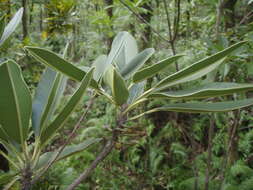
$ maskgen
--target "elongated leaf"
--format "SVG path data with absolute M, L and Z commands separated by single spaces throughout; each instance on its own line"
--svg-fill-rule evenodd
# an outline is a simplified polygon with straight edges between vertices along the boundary
M 66 84 L 66 78 L 65 78 L 59 73 L 57 73 L 49 68 L 47 68 L 42 76 L 41 80 L 36 90 L 35 96 L 33 101 L 32 118 L 32 125 L 36 136 L 39 136 L 41 131 L 52 117 L 58 103 L 60 99 Z
M 248 91 L 252 91 L 253 89 L 253 85 L 251 84 L 228 83 L 225 82 L 214 82 L 216 83 L 212 83 L 204 85 L 191 89 L 182 90 L 176 91 L 160 92 L 156 93 L 150 95 L 149 98 L 160 98 L 179 99 L 193 99 L 206 98 L 213 97 L 222 96 L 230 94 Z
M 152 112 L 165 111 L 183 112 L 194 113 L 199 113 L 218 112 L 225 112 L 234 110 L 246 107 L 253 105 L 253 98 L 249 99 L 247 99 L 235 101 L 230 101 L 211 103 L 205 103 L 201 102 L 191 103 L 180 103 L 170 104 L 166 106 L 153 109 L 134 117 L 129 120 L 131 120 L 136 119 L 147 114 L 154 113 Z
M 129 90 L 129 93 L 128 104 L 131 104 L 143 93 L 146 82 L 144 80 L 143 82 L 135 84 L 133 84 Z
M 127 88 L 126 84 L 124 80 L 118 72 L 114 69 L 113 76 L 113 85 L 112 92 L 114 100 L 117 105 L 121 105 L 125 103 L 126 103 L 129 96 L 129 92 Z
M 57 130 L 61 128 L 74 110 L 78 104 L 81 100 L 87 88 L 88 87 L 93 76 L 93 74 L 94 68 L 92 68 L 85 76 L 82 81 L 80 86 L 78 89 L 71 98 L 67 104 L 55 119 L 49 126 L 42 131 L 41 139 L 41 143 L 43 144 L 53 136 L 56 134 Z
M 31 114 L 32 106 L 31 96 L 27 86 L 25 83 L 23 78 L 21 74 L 21 70 L 19 66 L 13 61 L 8 61 L 1 64 L 0 67 L 0 88 L 2 89 L 0 95 L 0 123 L 7 134 L 13 140 L 19 143 L 23 142 L 27 139 L 29 123 Z
M 110 52 L 108 56 L 107 62 L 106 64 L 108 65 L 113 64 L 119 55 L 121 54 L 122 48 L 124 48 L 125 43 L 126 39 L 126 38 L 128 34 L 127 32 L 119 32 L 114 39 L 112 43 L 112 46 Z
M 86 149 L 90 146 L 96 143 L 97 143 L 103 139 L 99 138 L 93 138 L 91 139 L 85 140 L 84 142 L 77 145 L 73 145 L 65 147 L 61 154 L 59 156 L 57 160 L 55 161 L 58 161 L 66 158 L 73 155 L 74 154 L 78 153 Z M 40 169 L 40 168 L 45 166 L 47 164 L 56 156 L 57 152 L 57 151 L 53 152 L 47 152 L 43 154 L 40 158 L 38 163 L 36 167 L 36 169 Z
M 144 65 L 144 64 L 153 54 L 155 52 L 153 48 L 148 48 L 141 52 L 137 55 L 127 64 L 125 66 L 122 70 L 121 73 L 122 76 L 127 79 L 128 78 L 132 76 L 132 74 L 133 74 Z
M 117 57 L 116 57 L 114 61 L 119 69 L 121 71 L 125 66 L 127 64 L 138 54 L 138 49 L 136 41 L 132 35 L 127 32 L 124 32 L 124 44 L 120 51 L 120 52 Z
M 121 75 L 117 72 L 113 65 L 110 65 L 107 69 L 103 78 L 104 82 L 109 86 L 111 90 L 114 103 L 118 104 L 116 105 L 121 105 L 125 103 L 126 103 L 127 99 L 128 99 L 129 93 L 124 80 Z
M 113 88 L 113 80 L 114 70 L 115 70 L 114 66 L 110 64 L 106 70 L 105 75 L 104 73 L 103 79 L 104 83 L 110 87 L 112 90 Z
M 167 77 L 161 81 L 156 85 L 156 88 L 166 88 L 170 86 L 197 79 L 205 75 L 213 70 L 219 66 L 223 61 L 228 54 L 229 54 L 247 42 L 240 42 L 238 43 L 233 45 L 213 55 L 199 61 L 182 70 L 175 73 Z
M 2 36 L 4 31 L 5 25 L 5 17 L 3 16 L 0 20 L 0 40 Z
M 148 78 L 150 78 L 152 77 L 163 70 L 176 61 L 181 57 L 183 56 L 181 55 L 177 55 L 165 59 L 161 61 L 154 65 L 148 67 L 136 72 L 133 77 L 133 82 L 139 82 Z
M 18 25 L 20 22 L 22 18 L 23 12 L 23 8 L 20 8 L 17 13 L 16 13 L 12 19 L 7 25 L 4 30 L 0 40 L 0 46 L 6 41 L 15 30 Z
M 99 81 L 101 77 L 102 77 L 106 70 L 107 66 L 106 62 L 107 58 L 107 56 L 106 55 L 102 55 L 100 56 L 94 61 L 93 65 L 95 68 L 94 75 L 94 79 L 97 81 Z
M 81 81 L 83 81 L 82 80 L 86 73 L 84 70 L 80 69 L 72 64 L 51 51 L 42 48 L 32 47 L 26 46 L 25 48 L 30 54 L 33 57 L 38 61 L 53 69 L 58 71 L 66 75 L 72 79 L 74 80 Z M 95 88 L 96 90 L 98 87 L 98 86 L 95 80 L 92 80 L 91 83 L 91 87 Z

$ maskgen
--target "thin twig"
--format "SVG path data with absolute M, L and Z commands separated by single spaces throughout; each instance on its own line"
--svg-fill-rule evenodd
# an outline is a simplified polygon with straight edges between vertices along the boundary
M 152 27 L 151 24 L 146 21 L 142 16 L 137 13 L 129 6 L 123 1 L 121 0 L 119 0 L 121 3 L 122 4 L 131 12 L 142 22 L 149 26 L 152 31 L 160 38 L 165 41 L 165 42 L 170 43 L 170 40 L 167 39 L 161 35 L 160 34 L 157 30 Z
M 243 19 L 239 22 L 239 26 L 242 24 L 248 19 L 253 16 L 253 11 L 249 12 L 248 14 L 243 17 Z
M 118 131 L 114 130 L 114 133 L 111 139 L 109 140 L 108 141 L 101 152 L 87 169 L 65 190 L 74 190 L 79 184 L 87 179 L 91 173 L 99 164 L 100 163 L 110 154 L 114 147 L 116 139 L 117 139 L 117 132 Z
M 175 41 L 176 40 L 178 36 L 179 26 L 180 20 L 181 6 L 180 7 L 181 3 L 180 0 L 175 1 L 177 2 L 177 16 L 175 16 L 176 19 L 174 24 L 175 28 L 174 31 L 175 29 L 174 35 L 172 40 Z
M 175 9 L 174 17 L 173 28 L 173 32 L 172 29 L 170 18 L 168 7 L 166 0 L 163 0 L 164 7 L 167 19 L 168 28 L 169 34 L 169 40 L 173 55 L 176 55 L 175 41 L 176 41 L 178 35 L 178 31 L 180 19 L 180 0 L 175 0 L 175 6 L 177 6 L 177 9 Z M 179 71 L 179 67 L 177 62 L 175 62 L 176 71 Z
M 235 119 L 235 120 L 232 127 L 232 131 L 230 136 L 229 138 L 228 145 L 226 153 L 224 157 L 223 163 L 221 169 L 221 178 L 219 186 L 219 188 L 217 189 L 221 190 L 223 186 L 223 183 L 225 178 L 225 174 L 227 167 L 229 159 L 229 155 L 232 147 L 232 143 L 233 139 L 236 134 L 238 125 L 239 125 L 239 122 L 240 110 L 237 110 L 234 112 L 235 116 L 234 115 Z
M 68 137 L 64 144 L 61 146 L 59 150 L 54 157 L 48 164 L 41 173 L 34 177 L 33 181 L 32 179 L 32 184 L 35 184 L 38 179 L 46 172 L 59 157 L 60 155 L 68 144 L 70 143 L 75 136 L 77 130 L 79 130 L 82 125 L 81 124 L 82 120 L 83 121 L 91 107 L 92 107 L 94 100 L 95 96 L 93 96 L 90 100 L 87 106 L 86 110 L 82 115 L 76 124 L 70 135 Z
M 73 190 L 81 183 L 86 180 L 97 166 L 111 153 L 115 146 L 116 141 L 117 142 L 120 131 L 119 129 L 124 128 L 124 124 L 127 120 L 125 113 L 124 115 L 124 110 L 127 108 L 123 105 L 120 113 L 116 120 L 116 126 L 113 130 L 112 133 L 112 137 L 108 140 L 106 144 L 96 158 L 86 170 L 69 186 L 68 186 L 66 190 Z
M 168 28 L 170 41 L 170 43 L 173 38 L 171 26 L 170 17 L 168 9 L 168 6 L 166 0 L 163 0 L 165 12 L 166 13 L 167 21 Z

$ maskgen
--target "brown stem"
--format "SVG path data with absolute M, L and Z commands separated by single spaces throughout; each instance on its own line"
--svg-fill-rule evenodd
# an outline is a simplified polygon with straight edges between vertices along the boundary
M 114 147 L 117 137 L 117 131 L 115 130 L 113 135 L 111 139 L 107 141 L 107 142 L 103 149 L 100 153 L 88 168 L 65 190 L 74 190 L 79 184 L 87 179 L 95 168 L 111 153 Z
M 22 173 L 21 180 L 21 190 L 31 190 L 32 186 L 32 172 L 30 166 L 30 164 L 27 164 L 26 168 L 20 173 Z
M 163 0 L 164 7 L 167 19 L 167 22 L 169 34 L 169 43 L 171 47 L 173 55 L 176 55 L 175 41 L 176 41 L 178 34 L 179 25 L 180 19 L 180 2 L 181 4 L 180 0 L 176 0 L 175 2 L 175 6 L 178 8 L 175 8 L 175 12 L 173 24 L 173 32 L 172 29 L 170 18 L 168 7 L 167 1 L 165 0 Z M 179 67 L 177 62 L 175 63 L 176 71 L 179 71 Z
M 86 170 L 70 185 L 68 187 L 66 190 L 73 190 L 81 183 L 87 179 L 90 175 L 97 167 L 113 150 L 115 146 L 116 141 L 117 142 L 120 131 L 120 129 L 124 127 L 124 124 L 127 119 L 126 115 L 123 114 L 123 113 L 127 106 L 123 105 L 121 111 L 121 112 L 116 121 L 116 126 L 113 130 L 112 132 L 112 136 L 106 143 L 102 150 L 96 158 Z
M 35 184 L 40 177 L 48 170 L 59 157 L 60 155 L 63 151 L 66 146 L 72 141 L 75 136 L 77 130 L 80 129 L 81 125 L 81 123 L 84 119 L 91 107 L 92 107 L 94 100 L 95 97 L 92 97 L 88 104 L 88 105 L 85 112 L 83 114 L 78 121 L 75 126 L 71 133 L 68 137 L 64 144 L 61 146 L 59 150 L 54 157 L 48 164 L 41 173 L 40 172 L 37 176 L 36 175 L 32 181 L 32 184 Z
M 23 32 L 23 41 L 28 35 L 28 17 L 27 13 L 28 9 L 28 4 L 27 0 L 22 0 L 22 5 L 24 9 L 22 20 Z

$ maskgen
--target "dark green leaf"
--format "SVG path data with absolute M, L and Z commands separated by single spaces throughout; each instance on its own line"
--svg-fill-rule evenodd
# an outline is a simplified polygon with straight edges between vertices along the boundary
M 193 64 L 188 67 L 173 74 L 167 77 L 158 83 L 155 87 L 160 89 L 162 88 L 166 88 L 170 86 L 194 80 L 199 78 L 207 74 L 212 71 L 220 65 L 228 54 L 242 46 L 242 45 L 246 43 L 247 42 L 240 42 L 238 43 L 233 45 L 213 55 L 203 59 Z
M 13 61 L 8 61 L 0 64 L 0 88 L 2 89 L 0 95 L 0 123 L 2 127 L 9 137 L 19 143 L 21 143 L 25 141 L 28 135 L 28 131 L 31 113 L 32 107 L 32 102 L 30 93 L 28 88 L 22 76 L 20 67 Z
M 133 77 L 133 82 L 139 82 L 148 78 L 150 78 L 152 77 L 163 70 L 176 61 L 181 57 L 183 56 L 181 55 L 176 55 L 163 60 L 154 65 L 148 67 L 136 72 Z
M 199 86 L 195 88 L 182 90 L 176 91 L 161 92 L 155 93 L 150 95 L 149 98 L 160 98 L 179 99 L 192 99 L 207 98 L 211 97 L 224 96 L 230 94 L 248 91 L 252 91 L 253 89 L 253 85 L 251 84 L 241 84 L 235 83 L 217 82 Z

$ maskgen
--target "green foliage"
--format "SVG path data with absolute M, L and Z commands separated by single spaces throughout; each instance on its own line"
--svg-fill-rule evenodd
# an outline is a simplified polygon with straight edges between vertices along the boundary
M 17 61 L 25 80 L 19 74 L 15 76 L 19 83 L 18 87 L 24 91 L 28 85 L 33 97 L 33 112 L 30 124 L 25 126 L 25 143 L 29 157 L 33 159 L 32 164 L 41 163 L 42 155 L 45 159 L 42 169 L 54 158 L 58 148 L 66 138 L 84 111 L 81 103 L 75 106 L 75 110 L 62 124 L 59 131 L 52 123 L 60 115 L 71 98 L 75 88 L 72 81 L 68 82 L 67 89 L 62 95 L 67 77 L 81 82 L 91 67 L 95 67 L 90 86 L 97 96 L 92 111 L 86 115 L 88 122 L 82 123 L 85 127 L 79 130 L 74 144 L 64 149 L 64 153 L 77 150 L 78 154 L 56 163 L 33 189 L 65 189 L 96 157 L 105 140 L 111 137 L 111 132 L 116 124 L 115 118 L 122 112 L 133 119 L 145 115 L 145 119 L 126 122 L 116 145 L 116 150 L 102 163 L 85 184 L 80 185 L 79 189 L 151 189 L 170 189 L 174 190 L 193 189 L 197 180 L 199 189 L 204 189 L 207 161 L 207 134 L 210 117 L 205 114 L 195 114 L 173 113 L 174 111 L 193 112 L 227 111 L 252 104 L 251 93 L 253 85 L 245 83 L 252 80 L 252 26 L 250 17 L 246 17 L 249 1 L 238 1 L 233 12 L 235 14 L 234 27 L 225 26 L 228 18 L 224 10 L 219 29 L 219 36 L 216 40 L 215 31 L 216 13 L 218 1 L 205 1 L 201 0 L 181 1 L 181 10 L 178 36 L 175 42 L 176 52 L 183 52 L 184 56 L 179 55 L 171 56 L 172 52 L 167 42 L 151 31 L 149 36 L 149 26 L 141 22 L 118 1 L 113 1 L 113 5 L 106 7 L 104 1 L 37 1 L 29 1 L 28 19 L 29 37 L 20 44 L 22 32 L 16 32 L 13 40 L 8 39 L 1 45 L 1 61 L 3 65 L 7 57 Z M 252 185 L 252 119 L 251 108 L 240 110 L 238 118 L 235 113 L 217 113 L 212 116 L 215 120 L 209 189 L 218 189 L 226 157 L 231 158 L 227 151 L 231 137 L 230 130 L 238 121 L 235 138 L 235 160 L 240 159 L 241 161 L 227 165 L 222 189 L 251 189 Z M 166 15 L 163 2 L 144 0 L 123 1 L 139 15 L 145 19 L 147 14 L 151 13 L 151 20 L 146 20 L 164 39 L 169 35 Z M 18 154 L 17 150 L 24 150 L 15 143 L 2 142 L 9 151 L 9 155 L 3 154 L 10 159 L 11 171 L 22 171 L 17 166 L 29 158 Z M 5 24 L 12 12 L 21 3 L 13 0 L 10 11 L 7 0 L 2 0 L 0 5 L 3 12 L 9 12 L 0 22 L 0 34 L 4 33 Z M 125 32 L 120 32 L 114 40 L 111 49 L 107 55 L 111 38 L 117 33 L 124 30 L 131 32 L 145 49 L 140 52 L 134 37 Z M 168 3 L 170 21 L 172 21 L 177 8 L 174 0 Z M 6 174 L 10 179 L 22 173 L 8 173 L 0 176 L 0 182 L 6 183 Z M 87 149 L 86 142 L 92 141 L 97 142 L 102 137 L 101 145 Z M 229 45 L 242 40 L 250 41 L 239 48 Z M 44 132 L 49 126 L 55 133 L 47 137 Z M 59 55 L 66 44 L 70 44 L 65 56 Z M 50 140 L 40 148 L 42 135 Z M 21 51 L 24 44 L 33 60 Z M 182 69 L 176 72 L 173 63 L 176 62 Z M 80 102 L 87 102 L 90 96 L 83 96 Z M 107 12 L 112 7 L 114 16 L 109 16 Z M 51 67 L 42 72 L 45 66 L 38 63 L 39 62 Z M 230 53 L 222 58 L 216 55 L 221 55 L 225 52 Z M 4 139 L 8 139 L 5 132 L 0 134 Z M 0 121 L 11 118 L 0 116 Z M 36 148 L 41 149 L 33 158 Z M 145 5 L 151 1 L 151 9 Z M 21 133 L 11 133 L 12 137 Z M 38 49 L 32 46 L 44 47 Z M 6 80 L 1 84 L 6 86 Z M 9 31 L 16 31 L 15 27 Z M 7 106 L 8 110 L 14 107 Z M 12 189 L 21 189 L 17 186 Z M 155 52 L 150 46 L 156 48 Z M 68 108 L 68 113 L 73 112 Z M 148 115 L 142 114 L 147 111 Z M 13 131 L 13 126 L 9 130 Z

